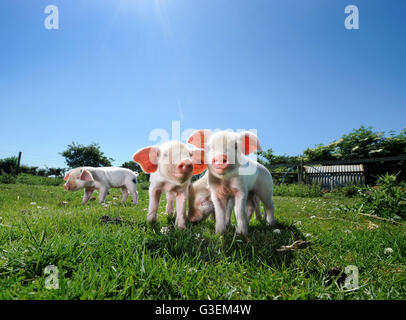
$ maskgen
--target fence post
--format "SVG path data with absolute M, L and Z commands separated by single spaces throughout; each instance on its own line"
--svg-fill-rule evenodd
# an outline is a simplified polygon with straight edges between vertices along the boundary
M 298 183 L 301 184 L 303 183 L 303 161 L 301 160 L 298 165 Z
M 20 150 L 18 157 L 18 161 L 17 164 L 16 173 L 19 174 L 21 161 L 22 153 Z

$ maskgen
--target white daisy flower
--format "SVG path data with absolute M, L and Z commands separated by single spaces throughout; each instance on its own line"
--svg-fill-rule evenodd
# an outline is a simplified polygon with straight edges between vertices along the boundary
M 393 253 L 393 249 L 389 247 L 384 249 L 384 254 L 389 254 Z
M 169 227 L 162 227 L 160 231 L 162 234 L 167 234 L 169 231 Z

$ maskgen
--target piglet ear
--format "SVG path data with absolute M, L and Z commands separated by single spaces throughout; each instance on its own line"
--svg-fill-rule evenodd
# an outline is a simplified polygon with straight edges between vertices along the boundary
M 68 180 L 71 173 L 71 171 L 67 172 L 67 173 L 64 178 L 65 182 L 66 181 Z
M 85 181 L 94 181 L 94 179 L 92 175 L 88 170 L 84 169 L 81 173 L 80 176 L 80 180 Z
M 207 169 L 207 164 L 204 163 L 204 150 L 199 150 L 194 150 L 193 153 L 192 157 L 193 161 L 193 175 L 196 175 L 201 173 L 205 170 Z
M 256 151 L 262 151 L 262 149 L 259 143 L 259 141 L 256 135 L 251 132 L 245 131 L 240 134 L 241 140 L 241 144 L 242 152 L 246 155 Z
M 211 135 L 211 131 L 209 130 L 198 130 L 194 132 L 193 132 L 191 136 L 189 137 L 187 141 L 188 143 L 193 145 L 198 148 L 203 149 L 205 145 L 208 141 Z
M 156 171 L 158 167 L 159 148 L 157 147 L 146 147 L 142 149 L 141 149 L 134 154 L 133 156 L 133 160 L 139 164 L 144 172 L 147 173 L 152 173 Z

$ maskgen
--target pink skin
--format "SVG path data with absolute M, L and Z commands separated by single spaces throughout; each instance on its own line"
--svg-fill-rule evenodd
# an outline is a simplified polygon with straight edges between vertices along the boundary
M 138 193 L 136 189 L 137 175 L 129 169 L 114 167 L 94 168 L 88 167 L 79 168 L 73 169 L 66 174 L 65 178 L 66 182 L 63 186 L 65 190 L 72 191 L 76 191 L 80 189 L 85 189 L 82 202 L 84 205 L 88 202 L 95 190 L 99 190 L 99 202 L 103 204 L 110 188 L 120 188 L 122 192 L 123 196 L 122 202 L 124 203 L 127 199 L 129 192 L 132 196 L 134 205 L 137 205 L 138 201 Z
M 133 160 L 138 163 L 146 173 L 151 173 L 150 179 L 149 196 L 149 205 L 147 221 L 154 224 L 157 220 L 157 212 L 161 195 L 164 190 L 167 195 L 167 204 L 166 211 L 169 216 L 173 211 L 173 202 L 176 201 L 176 223 L 178 228 L 182 229 L 186 228 L 186 202 L 188 195 L 188 191 L 191 179 L 194 174 L 198 174 L 206 169 L 206 165 L 203 164 L 202 151 L 192 150 L 184 143 L 174 141 L 170 141 L 159 147 L 147 147 L 140 150 L 133 155 Z
M 207 219 L 211 214 L 214 219 L 214 205 L 211 200 L 210 191 L 208 183 L 208 171 L 202 178 L 196 181 L 190 186 L 189 193 L 189 205 L 188 220 L 191 222 L 198 222 Z M 247 199 L 247 212 L 248 220 L 250 220 L 253 213 L 255 211 L 257 220 L 261 220 L 262 218 L 260 208 L 260 201 L 259 197 L 252 193 L 250 193 Z M 231 217 L 231 212 L 234 206 L 234 198 L 229 198 L 227 205 L 227 223 L 228 225 Z
M 214 205 L 216 221 L 216 232 L 221 234 L 224 233 L 229 222 L 230 211 L 227 207 L 229 198 L 235 198 L 235 211 L 237 222 L 237 233 L 247 236 L 248 230 L 247 199 L 251 192 L 257 195 L 264 204 L 265 210 L 265 218 L 268 224 L 273 225 L 275 222 L 274 216 L 273 193 L 273 184 L 272 177 L 267 169 L 260 164 L 245 156 L 255 151 L 261 150 L 258 139 L 255 135 L 249 132 L 237 133 L 223 131 L 212 134 L 209 130 L 200 130 L 193 133 L 188 140 L 188 142 L 199 148 L 204 149 L 205 155 L 205 161 L 208 165 L 208 182 L 212 201 Z
M 83 205 L 87 203 L 91 197 L 96 188 L 92 187 L 91 185 L 94 180 L 91 174 L 87 169 L 82 169 L 78 168 L 72 170 L 68 172 L 64 179 L 67 181 L 63 186 L 65 190 L 72 191 L 76 191 L 83 188 L 85 189 L 84 194 L 82 201 Z M 105 201 L 105 199 L 107 192 L 101 192 L 100 195 L 99 200 L 101 203 Z

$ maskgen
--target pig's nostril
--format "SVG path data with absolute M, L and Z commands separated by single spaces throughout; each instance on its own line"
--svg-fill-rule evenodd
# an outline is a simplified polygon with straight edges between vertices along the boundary
M 179 163 L 177 167 L 180 171 L 185 172 L 190 171 L 193 167 L 193 166 L 192 162 L 188 161 L 181 161 L 183 162 Z

